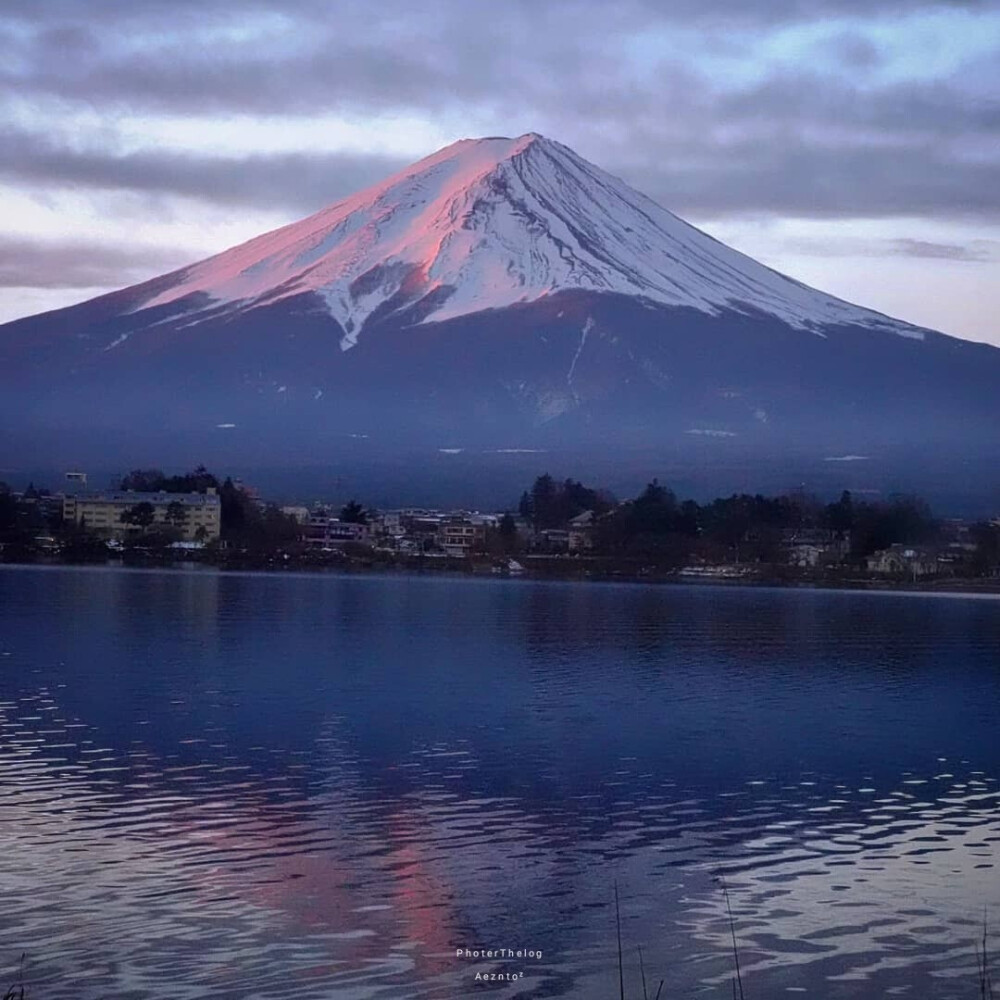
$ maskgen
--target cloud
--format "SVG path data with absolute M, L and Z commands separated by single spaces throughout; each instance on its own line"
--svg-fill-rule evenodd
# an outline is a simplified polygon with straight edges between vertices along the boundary
M 0 287 L 51 289 L 55 288 L 82 289 L 116 287 L 137 282 L 190 262 L 190 254 L 180 249 L 156 246 L 134 245 L 117 245 L 113 247 L 95 242 L 47 242 L 0 235 Z
M 0 152 L 0 171 L 9 181 L 196 196 L 223 204 L 267 206 L 304 214 L 381 178 L 404 163 L 387 156 L 294 150 L 270 155 L 210 156 L 179 148 L 126 146 L 115 139 L 118 116 L 180 116 L 207 133 L 222 116 L 347 115 L 372 121 L 373 146 L 394 115 L 414 115 L 463 129 L 536 130 L 560 139 L 679 213 L 706 217 L 732 214 L 990 216 L 1000 215 L 1000 107 L 997 71 L 980 55 L 974 90 L 963 74 L 926 79 L 878 76 L 885 55 L 864 27 L 872 18 L 950 12 L 985 16 L 996 3 L 919 0 L 677 0 L 668 6 L 653 0 L 555 0 L 492 5 L 488 32 L 474 25 L 465 2 L 438 0 L 415 10 L 401 0 L 384 0 L 375 16 L 368 3 L 295 0 L 278 5 L 255 0 L 143 1 L 89 0 L 85 8 L 68 0 L 38 0 L 29 6 L 9 4 L 0 67 L 0 108 L 13 109 Z M 808 23 L 807 53 L 819 46 L 828 54 L 826 72 L 807 65 L 806 57 L 775 62 L 766 56 L 769 32 Z M 61 128 L 59 114 L 82 107 L 98 114 L 100 126 Z
M 825 40 L 822 48 L 834 59 L 849 69 L 862 71 L 869 70 L 883 63 L 886 54 L 871 40 L 858 32 L 843 32 Z
M 307 212 L 337 200 L 401 168 L 406 162 L 395 158 L 349 154 L 283 154 L 243 157 L 203 156 L 176 152 L 150 150 L 122 153 L 97 148 L 83 149 L 45 134 L 10 131 L 0 147 L 0 176 L 25 183 L 196 197 L 227 205 L 248 204 Z
M 997 245 L 991 241 L 979 240 L 967 245 L 944 243 L 912 239 L 898 239 L 891 242 L 890 255 L 930 259 L 949 260 L 967 262 L 987 262 L 1000 259 Z
M 986 263 L 1000 260 L 1000 243 L 990 240 L 977 239 L 964 244 L 909 238 L 881 239 L 847 238 L 834 236 L 821 239 L 793 239 L 785 241 L 785 249 L 801 256 L 829 258 L 850 257 L 872 257 L 877 258 L 896 257 L 941 260 L 971 263 Z
M 321 0 L 146 0 L 139 6 L 132 0 L 88 0 L 83 18 L 78 0 L 34 0 L 30 6 L 7 0 L 0 4 L 0 13 L 35 24 L 60 23 L 68 19 L 129 24 L 136 21 L 169 26 L 274 13 L 300 20 L 330 21 L 330 4 Z M 669 6 L 669 18 L 686 21 L 711 22 L 723 17 L 770 24 L 824 19 L 841 16 L 899 15 L 914 11 L 943 10 L 985 11 L 993 8 L 993 0 L 759 0 L 751 5 L 742 0 L 674 0 Z M 410 0 L 381 0 L 378 19 L 372 17 L 372 7 L 361 0 L 344 0 L 336 6 L 337 20 L 353 26 L 358 18 L 370 24 L 396 21 L 413 13 Z M 560 19 L 572 14 L 608 17 L 608 5 L 602 0 L 547 0 L 546 6 Z M 663 0 L 620 0 L 614 5 L 619 18 L 646 20 L 664 15 Z M 490 13 L 502 22 L 508 17 L 531 20 L 540 16 L 538 0 L 510 0 Z M 422 8 L 420 19 L 454 18 L 468 10 L 464 0 L 433 0 Z
M 0 67 L 0 91 L 149 112 L 299 114 L 348 107 L 359 112 L 483 107 L 505 113 L 520 104 L 543 113 L 611 92 L 643 99 L 658 96 L 657 80 L 644 78 L 643 45 L 664 45 L 668 63 L 688 65 L 701 54 L 727 48 L 734 57 L 752 57 L 761 38 L 777 26 L 849 16 L 873 17 L 943 10 L 989 11 L 991 3 L 910 0 L 677 0 L 669 5 L 651 0 L 622 0 L 615 4 L 586 0 L 510 1 L 490 7 L 488 32 L 474 24 L 465 0 L 436 0 L 417 11 L 401 0 L 382 0 L 374 17 L 369 3 L 343 2 L 335 6 L 304 0 L 276 5 L 243 0 L 161 3 L 151 0 L 132 6 L 107 0 L 88 0 L 87 6 L 34 2 L 5 41 L 11 53 Z M 832 30 L 829 44 L 848 69 L 875 63 L 881 53 L 860 31 Z
M 812 117 L 802 101 L 792 108 L 775 99 L 773 89 L 763 88 L 776 108 L 738 115 L 729 99 L 711 102 L 699 97 L 664 122 L 639 100 L 630 111 L 621 100 L 596 108 L 588 124 L 573 123 L 555 136 L 675 212 L 699 218 L 740 215 L 790 215 L 815 218 L 921 216 L 931 218 L 977 217 L 987 219 L 1000 217 L 1000 156 L 967 155 L 968 135 L 997 132 L 991 109 L 971 108 L 939 91 L 935 100 L 912 94 L 911 112 L 894 130 L 888 121 L 899 113 L 887 105 L 882 114 L 875 99 L 862 111 L 833 110 L 824 129 L 809 126 L 824 120 L 824 94 L 814 93 Z M 227 205 L 248 205 L 305 215 L 383 178 L 407 165 L 407 158 L 344 152 L 295 152 L 239 157 L 150 148 L 121 152 L 108 143 L 86 145 L 51 130 L 48 134 L 12 128 L 0 148 L 0 175 L 15 183 L 192 196 Z M 930 121 L 932 104 L 941 123 L 937 139 Z M 699 127 L 700 111 L 718 126 Z M 964 117 L 969 125 L 955 133 L 956 121 Z M 602 128 L 594 125 L 601 115 L 610 122 Z
M 756 123 L 773 131 L 813 127 L 825 134 L 827 145 L 836 146 L 846 140 L 893 147 L 917 139 L 942 141 L 976 135 L 1000 135 L 1000 102 L 995 94 L 972 95 L 960 86 L 960 82 L 907 80 L 877 87 L 861 86 L 851 80 L 802 71 L 773 73 L 757 85 L 720 97 L 715 108 L 718 122 L 750 126 Z

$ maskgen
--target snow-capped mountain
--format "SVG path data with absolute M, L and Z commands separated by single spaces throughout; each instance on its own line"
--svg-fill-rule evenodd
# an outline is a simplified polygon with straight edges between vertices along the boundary
M 252 469 L 309 464 L 370 471 L 404 461 L 411 499 L 419 481 L 437 482 L 442 500 L 474 481 L 511 489 L 545 467 L 576 475 L 654 474 L 713 483 L 705 489 L 755 487 L 768 467 L 778 480 L 863 488 L 914 487 L 941 477 L 947 464 L 983 485 L 1000 454 L 1000 350 L 914 327 L 807 287 L 714 240 L 557 142 L 532 135 L 459 141 L 368 189 L 299 221 L 178 271 L 91 301 L 0 326 L 0 464 L 7 467 L 215 462 Z
M 168 288 L 141 301 L 137 308 L 154 308 L 202 292 L 211 302 L 245 309 L 308 292 L 316 293 L 345 332 L 340 347 L 353 347 L 368 316 L 391 299 L 395 312 L 424 298 L 431 298 L 421 322 L 440 321 L 526 302 L 571 289 L 622 294 L 673 307 L 687 306 L 715 316 L 725 309 L 761 311 L 793 326 L 818 331 L 826 324 L 854 323 L 920 337 L 913 327 L 847 303 L 792 280 L 719 243 L 564 146 L 534 133 L 514 139 L 500 137 L 458 141 L 385 181 L 294 224 L 252 240 L 184 270 Z

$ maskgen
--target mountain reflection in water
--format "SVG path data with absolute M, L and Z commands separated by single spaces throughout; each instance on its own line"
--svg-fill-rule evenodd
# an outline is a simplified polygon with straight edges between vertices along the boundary
M 728 996 L 732 945 L 718 875 L 730 886 L 747 996 L 871 997 L 889 991 L 940 1000 L 977 995 L 973 941 L 981 932 L 983 906 L 997 904 L 1000 602 L 986 599 L 704 587 L 641 587 L 369 576 L 355 577 L 7 568 L 0 571 L 0 788 L 1 968 L 28 952 L 27 981 L 38 997 L 457 997 L 473 995 L 475 971 L 524 971 L 524 979 L 492 988 L 500 997 L 617 995 L 613 883 L 620 885 L 627 950 L 642 946 L 647 967 L 669 996 Z M 454 957 L 463 946 L 540 949 L 544 959 L 478 962 Z M 639 991 L 637 959 L 627 957 L 631 990 Z

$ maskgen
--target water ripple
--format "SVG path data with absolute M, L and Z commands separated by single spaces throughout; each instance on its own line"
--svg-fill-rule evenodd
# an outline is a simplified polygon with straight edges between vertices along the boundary
M 732 933 L 719 879 L 729 890 L 744 975 L 757 996 L 796 992 L 837 999 L 904 992 L 930 1000 L 975 995 L 975 954 L 983 905 L 999 903 L 1000 802 L 994 721 L 996 609 L 950 602 L 947 612 L 883 602 L 873 614 L 871 595 L 668 594 L 636 588 L 507 587 L 430 583 L 327 581 L 152 575 L 98 580 L 96 595 L 70 573 L 22 581 L 6 607 L 32 608 L 30 634 L 0 611 L 8 651 L 0 684 L 0 932 L 13 960 L 26 950 L 31 991 L 39 996 L 371 998 L 465 998 L 478 965 L 455 960 L 458 946 L 525 944 L 546 956 L 494 991 L 500 997 L 612 995 L 616 984 L 611 886 L 621 886 L 625 936 L 677 996 L 728 995 Z M 897 656 L 885 630 L 919 633 L 906 658 Z M 152 651 L 157 667 L 137 671 L 135 655 Z M 72 618 L 75 661 L 58 615 Z M 42 596 L 55 619 L 38 632 Z M 274 606 L 262 628 L 257 617 L 264 595 Z M 418 623 L 437 638 L 414 640 Z M 346 612 L 331 622 L 331 601 Z

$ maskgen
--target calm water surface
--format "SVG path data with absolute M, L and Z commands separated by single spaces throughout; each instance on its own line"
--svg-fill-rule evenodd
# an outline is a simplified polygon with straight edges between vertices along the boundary
M 620 890 L 629 996 L 641 996 L 637 947 L 664 997 L 730 997 L 731 945 L 720 875 L 730 888 L 746 996 L 978 998 L 974 949 L 985 907 L 1000 918 L 1000 601 L 974 598 L 779 590 L 544 584 L 519 581 L 6 568 L 0 571 L 0 963 L 4 987 L 23 950 L 31 996 L 42 998 L 312 998 L 617 997 L 613 889 Z M 542 959 L 458 960 L 463 947 L 541 950 Z M 475 972 L 524 973 L 517 982 L 476 983 Z

